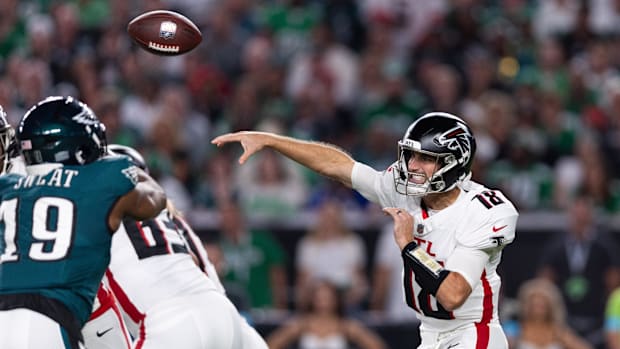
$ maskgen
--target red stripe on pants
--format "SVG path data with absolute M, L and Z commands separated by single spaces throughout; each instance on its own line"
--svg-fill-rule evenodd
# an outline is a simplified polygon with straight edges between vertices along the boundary
M 476 349 L 487 349 L 489 341 L 490 332 L 488 324 L 489 324 L 492 318 L 493 312 L 493 301 L 492 299 L 493 295 L 491 287 L 487 279 L 486 274 L 484 270 L 481 276 L 481 280 L 484 292 L 483 301 L 483 310 L 481 320 L 475 324 L 477 333 Z

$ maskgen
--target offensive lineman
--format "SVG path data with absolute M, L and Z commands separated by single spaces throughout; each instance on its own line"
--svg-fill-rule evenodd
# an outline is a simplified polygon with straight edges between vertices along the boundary
M 53 349 L 83 348 L 81 329 L 91 313 L 94 298 L 110 257 L 109 253 L 112 235 L 125 215 L 141 219 L 153 218 L 164 208 L 166 200 L 163 190 L 151 177 L 124 158 L 108 159 L 102 157 L 106 152 L 105 127 L 86 105 L 70 97 L 49 97 L 31 108 L 21 119 L 17 135 L 25 162 L 27 175 L 11 174 L 0 176 L 0 347 L 14 349 L 48 348 Z
M 329 144 L 305 141 L 264 132 L 240 132 L 222 135 L 213 139 L 212 143 L 220 146 L 232 142 L 240 142 L 244 151 L 238 161 L 241 165 L 253 154 L 265 147 L 269 147 L 311 169 L 358 191 L 369 200 L 379 204 L 395 220 L 394 237 L 402 253 L 404 268 L 404 294 L 408 306 L 415 310 L 420 321 L 421 349 L 505 349 L 509 347 L 499 321 L 497 307 L 501 281 L 496 269 L 500 261 L 502 249 L 514 239 L 518 213 L 513 205 L 500 191 L 489 189 L 469 179 L 476 147 L 475 140 L 469 127 L 462 119 L 447 113 L 434 112 L 424 115 L 411 124 L 398 144 L 399 154 L 398 160 L 384 171 L 379 172 L 364 164 L 357 162 L 341 149 Z
M 229 299 L 199 238 L 169 201 L 168 206 L 156 218 L 140 221 L 126 218 L 112 240 L 111 261 L 106 276 L 112 290 L 125 314 L 126 323 L 134 338 L 133 347 L 142 349 L 167 348 L 200 349 L 204 348 L 233 349 L 267 349 L 267 345 L 257 332 L 243 319 Z M 134 164 L 148 172 L 144 159 L 137 151 L 129 147 L 118 145 L 109 145 L 110 153 L 129 157 Z

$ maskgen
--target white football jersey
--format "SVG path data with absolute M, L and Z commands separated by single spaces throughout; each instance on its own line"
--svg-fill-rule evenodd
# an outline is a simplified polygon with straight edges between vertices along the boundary
M 26 174 L 26 165 L 22 156 L 17 156 L 10 159 L 10 163 L 8 171 L 9 173 Z
M 189 248 L 196 258 L 199 267 L 213 282 L 217 288 L 221 293 L 226 294 L 225 289 L 218 275 L 215 267 L 210 260 L 207 252 L 200 238 L 193 230 L 185 220 L 179 217 L 175 217 L 175 221 L 181 226 L 183 227 L 183 237 L 185 238 Z
M 196 264 L 193 259 L 187 242 L 183 237 L 183 226 L 164 209 L 155 219 L 139 222 L 132 220 L 125 220 L 113 237 L 111 251 L 111 261 L 106 275 L 108 279 L 109 285 L 124 311 L 134 323 L 139 323 L 148 309 L 162 301 L 166 301 L 174 297 L 197 294 L 212 290 L 221 291 L 216 283 L 203 272 Z M 128 324 L 133 330 L 133 324 Z
M 447 269 L 461 273 L 472 287 L 472 292 L 463 305 L 451 312 L 446 311 L 429 292 L 422 289 L 417 283 L 413 275 L 404 275 L 404 290 L 407 301 L 416 312 L 421 322 L 421 330 L 448 331 L 470 324 L 486 324 L 498 322 L 498 300 L 501 282 L 496 270 L 501 258 L 501 249 L 514 240 L 518 213 L 514 206 L 500 191 L 487 188 L 475 182 L 467 181 L 460 184 L 461 193 L 457 200 L 447 208 L 434 212 L 426 210 L 419 197 L 406 196 L 396 192 L 393 177 L 393 166 L 382 172 L 376 171 L 365 165 L 357 163 L 354 168 L 352 177 L 353 187 L 368 199 L 385 207 L 395 207 L 407 210 L 414 218 L 414 240 L 431 256 Z M 480 276 L 468 275 L 467 270 L 451 259 L 457 249 L 461 252 L 479 253 L 483 251 L 488 254 L 489 258 Z

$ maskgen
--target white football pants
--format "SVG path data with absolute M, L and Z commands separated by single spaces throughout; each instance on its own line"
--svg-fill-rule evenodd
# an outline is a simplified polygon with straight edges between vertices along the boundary
M 59 324 L 50 318 L 44 315 L 26 308 L 19 308 L 10 310 L 0 311 L 0 348 L 5 349 L 38 349 L 42 348 L 51 349 L 71 349 L 69 343 L 66 339 L 66 333 Z M 80 349 L 84 347 L 80 343 Z
M 424 330 L 420 330 L 421 339 L 421 343 L 418 349 L 507 349 L 508 345 L 506 337 L 500 324 L 498 323 L 493 323 L 486 325 L 472 325 L 463 327 L 455 330 L 443 332 L 439 332 Z
M 147 311 L 140 330 L 140 334 L 133 344 L 133 349 L 168 349 L 173 348 L 196 349 L 210 348 L 227 349 L 242 349 L 243 333 L 242 328 L 244 321 L 228 298 L 216 290 L 198 294 L 178 297 L 159 303 Z
M 100 309 L 101 313 L 87 322 L 82 329 L 82 334 L 84 338 L 85 344 L 88 349 L 129 349 L 131 346 L 131 338 L 122 318 L 122 315 L 116 303 L 106 304 L 104 309 Z

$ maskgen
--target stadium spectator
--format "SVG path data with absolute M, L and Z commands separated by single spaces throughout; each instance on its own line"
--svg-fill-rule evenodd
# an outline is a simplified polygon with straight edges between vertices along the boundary
M 591 345 L 577 335 L 566 323 L 566 310 L 559 289 L 548 280 L 539 278 L 526 281 L 519 289 L 519 313 L 518 320 L 504 324 L 511 349 L 549 348 L 578 349 L 592 349 Z
M 597 212 L 592 197 L 582 193 L 577 193 L 570 201 L 569 206 L 566 211 L 567 227 L 554 240 L 550 241 L 544 249 L 545 253 L 540 264 L 538 274 L 550 280 L 560 289 L 567 311 L 567 322 L 569 326 L 596 348 L 603 348 L 604 344 L 603 323 L 605 307 L 605 302 L 612 290 L 620 284 L 620 271 L 615 251 L 618 251 L 615 242 L 605 235 L 604 227 L 597 222 Z
M 273 331 L 267 339 L 270 349 L 283 349 L 294 343 L 298 343 L 297 348 L 302 349 L 327 348 L 338 349 L 348 348 L 350 343 L 361 349 L 382 349 L 387 347 L 382 339 L 372 330 L 361 323 L 345 315 L 343 298 L 337 287 L 328 281 L 322 280 L 315 280 L 307 286 L 311 298 L 309 304 L 299 312 L 299 315 L 288 321 L 281 327 Z
M 411 309 L 404 306 L 405 302 L 405 296 L 402 286 L 402 260 L 399 253 L 398 248 L 393 242 L 393 231 L 394 227 L 391 223 L 386 225 L 382 228 L 375 247 L 374 258 L 374 262 L 372 272 L 372 287 L 370 296 L 369 307 L 372 311 L 376 311 L 381 317 L 389 321 L 403 321 L 416 322 L 415 312 Z
M 301 210 L 308 199 L 309 189 L 300 166 L 292 161 L 282 158 L 271 152 L 264 152 L 262 156 L 248 163 L 248 167 L 235 173 L 234 185 L 238 190 L 238 199 L 241 206 L 248 215 L 253 218 L 272 218 L 296 214 Z M 281 129 L 278 122 L 263 122 L 262 129 Z
M 350 313 L 361 309 L 362 302 L 367 295 L 368 285 L 366 269 L 366 254 L 363 240 L 346 226 L 343 206 L 338 202 L 327 197 L 318 208 L 314 224 L 301 239 L 296 247 L 296 279 L 297 309 L 304 309 L 312 298 L 311 285 L 320 280 L 327 280 L 343 294 L 345 303 L 345 312 Z
M 240 311 L 247 311 L 251 309 L 276 309 L 283 310 L 288 307 L 288 282 L 285 270 L 286 256 L 283 249 L 270 233 L 266 231 L 257 231 L 248 226 L 242 209 L 233 201 L 222 202 L 218 207 L 220 243 L 224 257 L 223 276 L 222 281 L 231 298 Z

